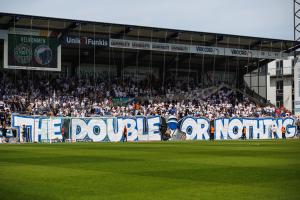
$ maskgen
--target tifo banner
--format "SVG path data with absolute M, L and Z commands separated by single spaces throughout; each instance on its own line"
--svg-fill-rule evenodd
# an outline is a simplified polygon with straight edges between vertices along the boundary
M 157 141 L 161 140 L 161 132 L 162 120 L 160 116 L 142 117 L 112 117 L 90 118 L 51 118 L 13 115 L 12 120 L 12 128 L 17 129 L 20 137 L 21 128 L 25 127 L 29 132 L 30 141 L 34 142 L 49 141 L 55 139 L 61 140 L 64 137 L 72 142 L 87 141 L 100 142 L 108 141 L 115 142 L 122 141 L 124 126 L 127 129 L 128 141 Z M 231 118 L 224 118 L 216 119 L 212 122 L 205 118 L 186 117 L 178 121 L 173 118 L 167 122 L 168 126 L 172 133 L 180 131 L 186 133 L 186 140 L 209 140 L 210 137 L 211 123 L 214 127 L 214 138 L 217 140 L 235 140 L 243 137 L 243 127 L 246 130 L 245 135 L 246 139 L 263 139 L 282 138 L 282 126 L 286 131 L 285 136 L 290 139 L 296 135 L 296 128 L 293 118 Z
M 17 129 L 18 133 L 18 137 L 23 137 L 21 134 L 21 129 L 25 128 L 28 132 L 29 140 L 33 142 L 36 142 L 49 141 L 53 139 L 62 139 L 62 118 L 49 118 L 45 117 L 25 116 L 21 116 L 13 115 L 12 118 L 12 128 L 13 128 Z
M 289 54 L 285 53 L 275 52 L 264 51 L 252 50 L 232 48 L 214 47 L 208 46 L 190 45 L 176 44 L 166 43 L 162 43 L 143 41 L 130 40 L 116 39 L 110 39 L 109 44 L 110 42 L 110 47 L 118 48 L 139 49 L 144 50 L 167 51 L 171 52 L 190 53 L 196 54 L 219 55 L 228 56 L 247 57 L 251 58 L 274 59 L 288 59 Z
M 125 125 L 127 129 L 128 141 L 159 141 L 161 137 L 160 136 L 160 116 L 153 116 L 155 117 L 150 117 L 120 118 L 99 118 L 85 119 L 75 118 L 71 120 L 72 141 L 76 141 L 89 140 L 98 142 L 103 141 L 111 141 L 116 142 L 122 140 L 123 132 Z
M 59 43 L 56 37 L 51 37 L 30 35 L 8 34 L 8 64 L 7 68 L 33 69 L 40 69 L 38 70 L 48 69 L 57 71 L 59 67 L 60 63 L 60 56 Z

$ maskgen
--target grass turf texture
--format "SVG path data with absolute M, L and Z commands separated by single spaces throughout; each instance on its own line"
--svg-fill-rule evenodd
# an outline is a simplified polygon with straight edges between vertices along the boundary
M 274 141 L 226 141 L 202 142 L 198 141 L 153 143 L 84 143 L 62 144 L 30 144 L 0 145 L 0 200 L 25 199 L 37 199 L 41 200 L 52 199 L 166 199 L 290 199 L 300 199 L 300 140 Z

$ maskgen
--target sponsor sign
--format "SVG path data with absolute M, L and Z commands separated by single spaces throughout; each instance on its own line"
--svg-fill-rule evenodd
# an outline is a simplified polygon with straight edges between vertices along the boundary
M 192 46 L 191 48 L 191 52 L 194 53 L 200 54 L 217 55 L 224 55 L 224 48 L 216 47 L 199 46 Z
M 89 47 L 95 47 L 93 46 L 100 47 L 108 47 L 109 43 L 108 39 L 102 38 L 85 37 L 71 36 L 65 36 L 64 38 L 63 36 L 62 44 L 65 46 L 79 46 L 79 44 L 82 48 Z
M 113 48 L 119 48 L 138 49 L 145 50 L 162 51 L 175 52 L 186 53 L 201 54 L 214 55 L 227 56 L 246 57 L 266 59 L 288 59 L 289 54 L 285 53 L 264 51 L 249 50 L 234 48 L 213 47 L 211 46 L 187 45 L 180 44 L 162 43 L 155 42 L 139 41 L 132 40 L 114 39 L 110 39 L 109 46 Z

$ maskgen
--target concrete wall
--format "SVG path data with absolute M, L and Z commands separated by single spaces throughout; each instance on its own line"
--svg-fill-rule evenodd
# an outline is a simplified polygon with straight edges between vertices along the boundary
M 292 102 L 293 104 L 292 97 L 292 79 L 289 77 L 285 77 L 283 80 L 283 103 L 286 109 L 287 109 L 291 111 L 292 109 Z M 276 90 L 276 87 L 275 88 Z
M 295 66 L 295 71 L 294 75 L 295 87 L 294 89 L 295 93 L 295 113 L 296 115 L 300 115 L 300 64 L 299 59 Z
M 283 106 L 289 110 L 292 110 L 293 106 L 292 91 L 292 84 L 294 77 L 294 75 L 292 69 L 292 63 L 293 57 L 291 57 L 287 60 L 283 60 L 283 75 L 276 76 L 276 63 L 280 60 L 276 60 L 268 64 L 268 68 L 267 87 L 267 98 L 272 104 L 276 105 L 276 84 L 277 80 L 283 80 Z
M 269 100 L 272 104 L 276 105 L 276 79 L 273 79 L 272 77 L 272 80 L 268 74 L 267 83 L 267 100 Z
M 283 60 L 283 75 L 292 75 L 292 61 L 293 57 L 291 57 L 287 60 Z M 269 71 L 268 69 L 268 71 L 270 76 L 276 76 L 276 62 L 278 62 L 281 60 L 276 60 L 268 64 Z

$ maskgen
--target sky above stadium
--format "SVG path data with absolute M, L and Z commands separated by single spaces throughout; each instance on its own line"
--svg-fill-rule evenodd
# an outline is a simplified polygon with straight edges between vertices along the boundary
M 282 39 L 293 39 L 293 0 L 201 0 L 153 0 L 149 1 L 141 0 L 51 0 L 28 0 L 24 1 L 16 0 L 1 0 L 0 12 L 4 12 L 54 17 L 105 22 L 149 26 L 198 31 L 252 36 Z

